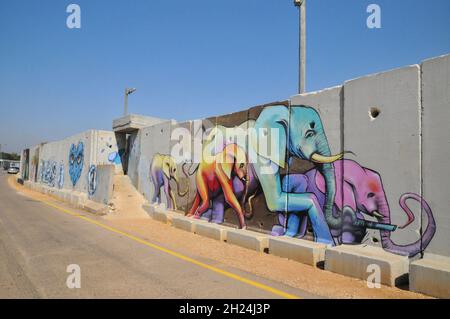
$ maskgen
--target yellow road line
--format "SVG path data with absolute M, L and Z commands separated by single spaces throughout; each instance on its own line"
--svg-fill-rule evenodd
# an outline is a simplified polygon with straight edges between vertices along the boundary
M 300 299 L 300 297 L 287 293 L 277 289 L 240 276 L 204 263 L 176 252 L 151 243 L 142 239 L 109 226 L 92 219 L 70 211 L 64 208 L 47 201 L 40 201 L 47 205 L 74 217 L 76 217 L 101 227 L 110 231 L 121 235 L 147 246 L 166 253 L 175 257 L 222 275 L 239 281 L 281 297 L 289 299 Z

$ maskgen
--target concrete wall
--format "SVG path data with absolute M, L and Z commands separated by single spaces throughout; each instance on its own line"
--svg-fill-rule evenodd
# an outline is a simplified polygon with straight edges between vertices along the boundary
M 118 152 L 114 133 L 106 131 L 90 130 L 62 140 L 43 144 L 30 148 L 29 171 L 29 181 L 40 183 L 53 188 L 68 190 L 84 194 L 87 198 L 104 203 L 108 202 L 111 193 L 112 181 L 112 175 L 104 166 L 109 166 L 115 169 L 121 163 L 114 163 L 114 159 L 113 155 Z M 103 167 L 101 171 L 97 169 Z
M 450 168 L 449 164 L 450 154 L 450 55 L 438 58 L 424 61 L 422 64 L 422 107 L 423 117 L 422 122 L 423 144 L 422 171 L 423 169 L 423 194 L 433 211 L 437 226 L 437 231 L 435 237 L 426 251 L 432 253 L 441 255 L 450 256 L 450 198 L 449 194 Z M 425 216 L 423 223 L 427 223 Z
M 445 208 L 449 206 L 449 200 L 445 191 L 450 175 L 446 164 L 442 170 L 436 163 L 449 159 L 449 80 L 450 76 L 449 55 L 423 63 L 347 81 L 341 86 L 291 97 L 289 107 L 276 105 L 281 114 L 285 108 L 291 138 L 307 124 L 295 119 L 295 114 L 306 105 L 316 109 L 332 154 L 348 151 L 344 159 L 334 163 L 336 181 L 335 216 L 342 216 L 337 226 L 327 222 L 335 244 L 367 244 L 384 248 L 387 252 L 418 258 L 422 252 L 449 255 L 449 237 L 450 218 Z M 311 224 L 311 217 L 325 212 L 325 191 L 322 174 L 308 159 L 294 155 L 274 179 L 273 188 L 261 189 L 261 184 L 253 165 L 249 165 L 247 175 L 256 188 L 249 191 L 252 199 L 243 198 L 242 185 L 237 177 L 232 175 L 233 192 L 243 212 L 248 214 L 253 207 L 253 215 L 245 219 L 246 226 L 250 229 L 275 235 L 287 235 L 324 242 L 316 225 Z M 129 175 L 138 189 L 150 202 L 157 201 L 174 206 L 188 215 L 197 211 L 195 198 L 200 192 L 198 182 L 198 163 L 176 163 L 175 167 L 181 192 L 187 191 L 186 195 L 178 196 L 174 178 L 169 183 L 174 195 L 172 200 L 162 184 L 155 188 L 150 171 L 151 164 L 157 153 L 171 157 L 174 146 L 180 142 L 169 137 L 181 127 L 192 133 L 187 143 L 192 151 L 195 147 L 194 136 L 204 141 L 213 128 L 244 126 L 247 130 L 260 120 L 261 114 L 274 106 L 259 106 L 243 111 L 201 120 L 202 126 L 195 128 L 195 120 L 179 124 L 172 121 L 140 129 L 132 149 L 137 150 L 130 158 Z M 229 206 L 220 185 L 206 184 L 210 197 L 209 208 L 197 216 L 212 222 L 240 226 L 238 214 Z M 308 212 L 294 205 L 305 193 L 314 194 L 317 201 L 318 212 Z M 278 187 L 274 180 L 285 181 L 286 194 L 278 211 L 274 211 L 272 191 Z M 235 143 L 249 153 L 249 139 L 245 136 L 242 143 Z M 183 173 L 183 168 L 189 170 L 191 175 Z M 345 214 L 338 214 L 346 205 Z M 427 212 L 427 203 L 432 210 Z
M 450 55 L 422 62 L 423 63 L 347 81 L 341 86 L 291 97 L 288 103 L 258 106 L 238 112 L 195 121 L 182 122 L 166 121 L 126 132 L 131 135 L 128 153 L 128 175 L 137 189 L 148 201 L 164 203 L 167 207 L 215 223 L 241 227 L 278 236 L 287 236 L 340 245 L 369 245 L 381 247 L 387 252 L 419 259 L 423 253 L 450 256 L 450 216 L 447 209 L 450 203 L 448 192 L 450 147 Z M 29 148 L 29 178 L 45 184 L 84 193 L 95 200 L 106 203 L 112 187 L 112 167 L 118 172 L 121 166 L 119 150 L 113 132 L 87 131 L 64 140 Z M 213 141 L 215 165 L 190 157 L 195 150 L 203 150 L 209 139 Z M 69 172 L 70 153 L 78 157 L 80 142 L 84 145 L 81 173 Z M 312 154 L 338 154 L 344 151 L 351 151 L 330 166 L 313 163 L 322 159 Z M 263 155 L 257 144 L 265 139 L 276 142 L 269 148 L 287 156 L 277 159 L 268 154 Z M 234 132 L 224 141 L 218 142 L 217 134 L 231 128 Z M 231 165 L 217 162 L 220 154 L 232 159 Z M 254 127 L 268 129 L 257 132 L 254 140 L 247 135 Z M 334 205 L 327 205 L 327 194 L 333 194 L 333 186 L 335 191 Z M 273 174 L 263 174 L 262 169 L 266 164 L 275 169 Z M 180 145 L 189 153 L 186 158 L 178 159 Z M 60 187 L 59 170 L 61 166 L 64 177 Z M 187 137 L 180 138 L 180 132 L 187 132 Z M 257 159 L 257 163 L 248 163 L 252 157 Z M 92 192 L 94 180 L 97 190 Z
M 408 192 L 421 195 L 420 148 L 420 69 L 418 65 L 412 66 L 369 76 L 349 81 L 344 84 L 344 107 L 343 130 L 344 149 L 355 152 L 356 156 L 345 156 L 355 160 L 364 167 L 374 170 L 381 176 L 386 197 L 390 210 L 391 224 L 402 226 L 406 220 L 406 215 L 398 204 L 401 196 Z M 420 213 L 420 203 L 409 201 L 408 203 L 415 213 L 415 221 L 404 230 L 398 229 L 390 234 L 394 242 L 401 245 L 405 245 L 420 239 L 421 218 Z M 379 231 L 370 231 L 365 242 L 373 244 L 381 241 Z M 371 110 L 380 113 L 375 119 L 370 114 Z

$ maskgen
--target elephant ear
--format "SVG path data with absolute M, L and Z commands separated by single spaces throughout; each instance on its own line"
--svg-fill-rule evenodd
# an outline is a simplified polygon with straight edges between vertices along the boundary
M 255 131 L 249 137 L 251 145 L 258 155 L 271 161 L 281 168 L 285 168 L 286 164 L 287 135 L 287 131 L 289 127 L 288 121 L 289 117 L 289 109 L 284 106 L 273 106 L 265 108 L 258 118 L 255 124 Z M 262 143 L 267 143 L 267 147 L 265 149 L 260 147 Z M 275 148 L 271 149 L 273 145 Z
M 342 187 L 338 187 L 340 186 L 336 184 L 335 204 L 341 212 L 343 208 L 345 206 L 351 207 L 355 211 L 357 210 L 353 186 L 349 182 L 344 180 Z M 324 177 L 318 172 L 317 172 L 315 177 L 315 181 L 318 189 L 325 194 L 326 188 Z M 334 164 L 335 168 L 336 183 L 340 183 L 338 182 L 343 180 L 342 179 L 341 169 L 336 167 Z
M 165 176 L 169 179 L 170 179 L 170 163 L 168 158 L 166 156 L 163 160 L 162 164 L 162 168 Z

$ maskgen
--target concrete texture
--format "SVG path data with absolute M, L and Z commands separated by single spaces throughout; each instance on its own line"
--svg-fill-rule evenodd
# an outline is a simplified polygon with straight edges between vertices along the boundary
M 110 165 L 97 165 L 97 180 L 98 186 L 96 192 L 89 198 L 93 201 L 107 205 L 110 201 L 112 197 L 113 193 L 113 181 L 115 170 L 115 165 L 108 164 Z
M 55 189 L 42 184 L 34 183 L 29 181 L 25 181 L 23 185 L 28 188 L 48 195 L 61 201 L 67 203 L 76 208 L 83 209 L 93 214 L 98 215 L 106 215 L 109 211 L 107 206 L 104 204 L 90 200 L 88 199 L 86 194 L 78 192 L 74 192 L 67 190 L 61 189 Z
M 245 230 L 233 229 L 227 230 L 227 242 L 231 244 L 237 245 L 242 247 L 260 252 L 264 252 L 268 247 L 268 235 L 263 235 L 259 233 L 254 232 Z
M 173 213 L 170 212 L 160 207 L 156 207 L 153 213 L 152 218 L 163 223 L 170 224 L 172 224 L 172 219 Z
M 423 161 L 422 165 L 423 173 L 423 194 L 433 211 L 437 226 L 437 230 L 434 238 L 428 248 L 427 252 L 446 256 L 450 258 L 450 216 L 449 212 L 450 200 L 448 189 L 450 178 L 450 167 L 448 163 L 450 155 L 450 54 L 439 58 L 427 60 L 422 63 L 422 81 L 423 115 L 422 124 L 423 128 Z M 426 219 L 422 223 L 427 224 Z
M 410 290 L 412 291 L 421 293 L 436 297 L 450 299 L 450 258 L 446 257 L 429 255 L 423 259 L 415 261 L 410 264 L 409 285 Z
M 325 270 L 352 277 L 367 280 L 370 274 L 367 270 L 369 265 L 379 265 L 381 272 L 380 283 L 389 286 L 394 286 L 405 283 L 407 280 L 406 276 L 409 271 L 409 262 L 407 257 L 400 256 L 385 252 L 382 248 L 367 246 L 356 246 L 343 245 L 339 246 L 327 248 L 325 252 Z
M 166 120 L 161 119 L 153 117 L 134 114 L 130 114 L 114 120 L 113 121 L 113 131 L 115 132 L 126 133 L 146 127 L 150 126 L 166 121 Z
M 200 222 L 196 222 L 195 227 L 195 233 L 201 236 L 202 236 L 214 239 L 221 241 L 227 241 L 227 233 L 230 228 L 211 223 Z
M 146 211 L 150 218 L 153 218 L 153 214 L 155 209 L 154 205 L 150 204 L 146 202 L 146 203 L 143 204 L 142 207 L 144 210 L 145 211 Z
M 190 232 L 195 232 L 196 227 L 196 223 L 194 223 L 194 220 L 190 218 L 182 216 L 183 215 L 178 216 L 174 215 L 172 217 L 172 225 L 177 228 L 180 229 Z
M 403 225 L 406 219 L 406 214 L 398 207 L 399 198 L 403 193 L 411 192 L 421 195 L 420 156 L 420 69 L 418 65 L 414 65 L 390 71 L 376 74 L 344 82 L 344 149 L 355 153 L 357 157 L 347 154 L 346 158 L 354 159 L 362 166 L 374 170 L 380 174 L 383 182 L 385 192 L 391 211 L 391 223 L 395 225 Z M 391 237 L 394 242 L 401 245 L 405 245 L 420 239 L 419 231 L 421 226 L 420 207 L 418 203 L 410 201 L 412 211 L 416 213 L 415 221 L 405 229 L 392 232 Z M 379 246 L 380 240 L 379 231 L 371 231 L 365 242 Z M 368 114 L 372 108 L 378 109 L 380 113 L 373 121 Z
M 325 260 L 325 252 L 327 245 L 304 240 L 282 237 L 272 237 L 272 236 L 268 238 L 268 243 L 269 253 L 277 256 L 286 258 L 306 264 L 315 267 L 320 263 Z

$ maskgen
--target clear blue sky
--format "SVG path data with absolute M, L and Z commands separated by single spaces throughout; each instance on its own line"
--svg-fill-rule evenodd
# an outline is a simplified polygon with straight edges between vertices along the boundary
M 260 103 L 286 98 L 297 92 L 298 13 L 291 0 L 135 0 L 131 1 L 95 0 L 11 1 L 1 0 L 0 7 L 0 142 L 9 151 L 16 151 L 39 142 L 60 139 L 90 128 L 111 129 L 112 119 L 122 115 L 124 86 L 132 86 L 139 90 L 130 97 L 130 112 L 180 120 L 193 119 L 232 112 Z M 308 0 L 308 41 L 307 90 L 311 91 L 340 84 L 347 79 L 419 62 L 426 58 L 450 53 L 450 0 L 344 0 Z M 382 11 L 382 30 L 371 30 L 366 27 L 366 8 L 371 3 L 380 4 Z M 82 9 L 81 30 L 67 29 L 66 24 L 66 6 L 71 3 L 78 3 Z

